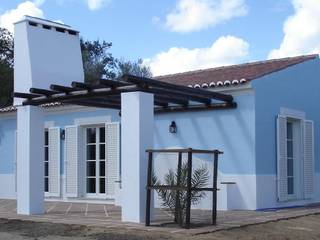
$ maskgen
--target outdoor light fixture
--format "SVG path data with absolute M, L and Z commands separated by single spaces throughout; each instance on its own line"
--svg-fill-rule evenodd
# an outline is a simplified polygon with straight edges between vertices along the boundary
M 172 121 L 169 127 L 169 132 L 172 133 L 177 133 L 177 126 L 175 122 L 176 121 Z
M 61 140 L 65 140 L 65 130 L 62 130 L 60 134 L 60 136 Z

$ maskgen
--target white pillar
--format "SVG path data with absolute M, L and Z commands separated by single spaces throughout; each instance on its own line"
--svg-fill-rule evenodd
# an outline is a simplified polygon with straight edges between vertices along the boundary
M 153 94 L 141 92 L 133 92 L 129 93 L 121 93 L 121 137 L 122 183 L 122 221 L 135 222 L 140 223 L 145 221 L 146 184 L 147 176 L 147 155 L 145 150 L 153 147 L 154 108 L 154 98 Z
M 17 118 L 17 213 L 25 215 L 40 214 L 44 213 L 44 138 L 44 125 L 42 108 L 31 106 L 18 107 Z

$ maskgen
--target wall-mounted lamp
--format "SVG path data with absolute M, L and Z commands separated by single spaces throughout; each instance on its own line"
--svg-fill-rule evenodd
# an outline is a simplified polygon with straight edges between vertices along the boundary
M 177 126 L 175 122 L 176 121 L 172 121 L 169 127 L 169 132 L 172 133 L 177 133 Z
M 63 130 L 65 129 L 61 130 L 60 134 L 60 138 L 61 140 L 65 140 L 65 130 Z

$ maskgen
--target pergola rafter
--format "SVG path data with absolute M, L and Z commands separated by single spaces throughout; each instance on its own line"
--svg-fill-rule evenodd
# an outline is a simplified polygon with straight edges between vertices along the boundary
M 102 79 L 93 84 L 77 82 L 72 82 L 71 86 L 64 86 L 52 84 L 49 89 L 31 88 L 29 93 L 23 93 L 15 92 L 14 97 L 27 99 L 23 103 L 23 105 L 31 105 L 38 106 L 43 104 L 54 103 L 56 102 L 86 106 L 104 108 L 121 109 L 121 93 L 138 91 L 154 93 L 155 113 L 197 110 L 222 109 L 235 108 L 236 104 L 231 95 L 209 91 L 202 89 L 195 89 L 183 86 L 171 84 L 153 79 L 129 75 L 125 75 L 119 81 Z

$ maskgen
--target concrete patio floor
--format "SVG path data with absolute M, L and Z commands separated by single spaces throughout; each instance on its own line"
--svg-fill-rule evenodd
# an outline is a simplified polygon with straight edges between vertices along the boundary
M 190 234 L 190 235 L 207 233 L 222 230 L 262 223 L 299 217 L 314 214 L 320 214 L 320 206 L 314 206 L 285 209 L 274 211 L 218 211 L 217 226 L 210 225 L 210 220 L 211 211 L 192 210 L 192 229 L 186 230 L 172 224 L 172 218 L 170 214 L 164 210 L 156 209 L 155 214 L 155 220 L 150 227 L 146 227 L 142 224 L 121 222 L 121 208 L 110 204 L 103 204 L 60 202 L 52 202 L 54 201 L 45 202 L 46 213 L 42 215 L 25 216 L 16 214 L 16 200 L 0 200 L 0 219 L 27 220 L 37 222 L 45 222 L 91 226 L 115 229 L 119 228 L 128 230 L 132 229 L 136 230 L 147 231 L 169 232 L 173 234 Z

